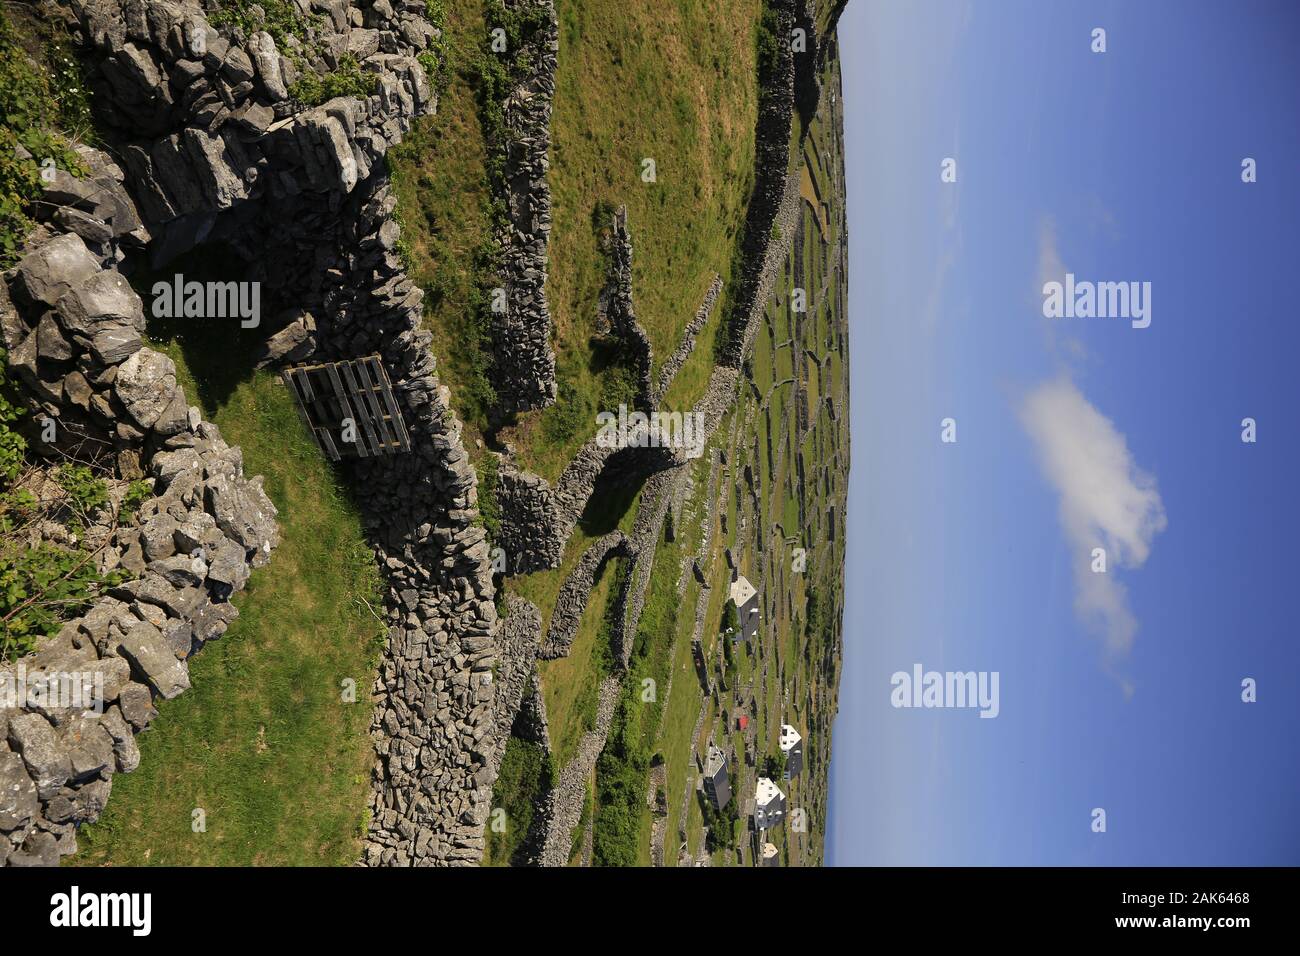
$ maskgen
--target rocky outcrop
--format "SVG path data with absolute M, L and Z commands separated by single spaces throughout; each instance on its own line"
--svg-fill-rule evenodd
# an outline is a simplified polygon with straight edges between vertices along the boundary
M 373 730 L 377 755 L 364 862 L 373 865 L 439 865 L 477 862 L 495 769 L 495 605 L 485 533 L 478 523 L 476 480 L 429 349 L 432 336 L 420 329 L 422 294 L 407 277 L 396 251 L 399 234 L 382 158 L 418 115 L 435 107 L 423 68 L 416 59 L 434 37 L 422 0 L 376 0 L 352 7 L 334 0 L 299 2 L 304 28 L 278 48 L 268 33 L 212 23 L 199 3 L 67 0 L 91 50 L 93 82 L 102 91 L 108 135 L 129 169 L 125 184 L 140 199 L 149 253 L 157 265 L 203 242 L 222 241 L 248 260 L 247 281 L 261 281 L 272 319 L 262 363 L 380 355 L 410 436 L 412 452 L 350 464 L 367 533 L 387 581 L 389 637 L 375 686 Z M 158 433 L 178 426 L 171 395 L 175 373 L 162 358 L 139 357 L 137 317 L 94 305 L 115 321 L 95 330 L 101 350 L 127 368 L 115 386 L 105 418 Z M 245 514 L 251 495 L 227 468 L 217 468 L 197 490 L 220 530 L 242 544 L 256 537 L 258 525 Z M 345 96 L 308 109 L 291 94 L 304 69 L 321 75 L 346 68 L 350 57 L 375 84 L 369 95 Z M 124 649 L 130 666 L 154 670 L 157 681 L 171 691 L 183 683 L 149 638 Z M 208 583 L 239 586 L 246 579 L 223 553 L 207 572 Z M 162 602 L 167 596 L 151 584 L 137 600 Z M 168 467 L 185 476 L 191 462 L 169 459 Z M 64 393 L 82 395 L 80 382 L 63 380 Z M 184 580 L 184 568 L 168 566 L 168 580 Z M 177 483 L 178 494 L 194 493 L 188 479 Z M 220 439 L 200 428 L 199 437 L 213 445 Z
M 103 448 L 99 459 L 125 477 L 147 476 L 156 494 L 139 509 L 139 527 L 118 528 L 105 567 L 118 565 L 136 572 L 22 660 L 0 670 L 0 692 L 16 698 L 0 702 L 0 865 L 53 865 L 76 850 L 76 826 L 98 817 L 110 795 L 113 773 L 134 770 L 141 759 L 135 736 L 154 719 L 154 698 L 172 699 L 190 688 L 187 661 L 238 616 L 229 598 L 247 582 L 251 569 L 265 564 L 278 540 L 274 508 L 257 479 L 245 479 L 240 450 L 226 445 L 217 429 L 188 404 L 170 359 L 143 346 L 144 312 L 139 297 L 115 267 L 124 255 L 120 243 L 139 243 L 144 237 L 117 168 L 102 152 L 81 150 L 91 174 L 74 186 L 56 178 L 51 189 L 61 204 L 41 206 L 46 221 L 29 240 L 26 253 L 0 286 L 0 325 L 11 371 L 23 383 L 32 416 L 55 425 L 53 441 L 37 446 L 42 453 Z M 51 704 L 31 695 L 34 687 L 67 680 L 99 688 L 89 702 Z
M 506 301 L 505 312 L 493 312 L 493 334 L 495 342 L 494 386 L 502 410 L 508 413 L 540 408 L 551 404 L 556 398 L 555 358 L 550 341 L 552 323 L 546 295 L 547 249 L 551 227 L 550 194 L 545 172 L 549 169 L 550 118 L 559 35 L 552 0 L 505 0 L 506 9 L 540 21 L 541 27 L 525 36 L 525 48 L 514 53 L 514 63 L 529 65 L 526 73 L 504 102 L 506 129 L 504 199 L 508 219 L 496 238 L 503 254 Z
M 427 20 L 423 0 L 381 0 L 350 6 L 338 0 L 298 0 L 294 25 L 277 27 L 280 44 L 265 30 L 248 31 L 194 0 L 58 0 L 76 22 L 89 49 L 90 81 L 106 134 L 131 175 L 131 184 L 154 238 L 149 251 L 156 267 L 211 237 L 237 235 L 244 223 L 239 210 L 262 198 L 293 196 L 304 190 L 343 195 L 365 180 L 417 115 L 433 109 L 433 93 L 418 58 L 437 34 Z M 295 97 L 308 73 L 321 77 L 353 69 L 368 95 L 337 98 L 310 108 Z

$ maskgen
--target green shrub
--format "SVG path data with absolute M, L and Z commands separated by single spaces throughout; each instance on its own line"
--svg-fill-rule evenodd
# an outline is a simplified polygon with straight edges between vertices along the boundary
M 17 477 L 24 463 L 27 445 L 25 438 L 10 426 L 22 417 L 24 410 L 14 399 L 13 390 L 7 376 L 7 353 L 0 348 L 0 490 L 6 489 Z
M 378 84 L 378 75 L 365 73 L 354 56 L 347 54 L 340 58 L 337 69 L 322 75 L 307 67 L 303 67 L 289 89 L 289 96 L 307 106 L 316 106 L 338 97 L 349 97 L 366 98 L 376 91 Z
M 780 753 L 767 755 L 764 762 L 764 775 L 774 781 L 782 779 L 785 773 L 787 765 L 787 755 L 783 752 L 778 752 Z
M 490 540 L 495 540 L 499 536 L 501 515 L 497 494 L 499 482 L 499 461 L 495 454 L 487 453 L 477 462 L 478 484 L 478 501 L 480 518 Z
M 770 3 L 765 1 L 757 36 L 757 55 L 758 75 L 761 84 L 765 85 L 778 58 L 783 39 L 780 35 L 780 19 L 778 13 L 771 7 Z
M 102 589 L 126 579 L 124 572 L 97 573 L 93 553 L 44 544 L 32 549 L 7 541 L 0 545 L 0 659 L 13 660 L 35 649 L 38 638 L 56 633 L 64 621 L 83 613 Z
M 440 93 L 445 89 L 450 77 L 449 58 L 449 45 L 447 31 L 447 21 L 444 0 L 426 0 L 426 17 L 431 25 L 439 32 L 429 48 L 417 55 L 417 59 L 424 67 L 430 82 L 436 92 Z
M 208 12 L 208 20 L 214 27 L 229 26 L 239 28 L 246 36 L 258 31 L 264 31 L 272 37 L 282 52 L 286 52 L 286 44 L 290 36 L 300 41 L 306 40 L 308 28 L 316 26 L 322 19 L 321 15 L 303 16 L 291 0 L 220 0 L 217 8 Z
M 734 636 L 739 629 L 739 623 L 738 614 L 734 603 L 728 598 L 724 605 L 723 615 L 720 627 L 723 634 L 729 633 Z
M 133 519 L 138 512 L 141 505 L 153 495 L 153 485 L 147 480 L 134 480 L 129 486 L 120 508 L 119 515 L 119 520 Z
M 522 865 L 526 862 L 527 840 L 537 808 L 553 785 L 555 774 L 549 753 L 539 745 L 511 736 L 507 742 L 493 792 L 494 810 L 505 809 L 504 828 L 493 825 L 501 817 L 494 812 L 487 829 L 488 853 L 490 860 L 499 865 Z
M 17 29 L 0 7 L 0 269 L 14 264 L 33 223 L 29 214 L 31 204 L 42 194 L 41 165 L 51 159 L 58 168 L 79 176 L 86 172 L 79 158 L 58 130 L 74 123 L 83 125 L 85 101 L 70 94 L 70 84 L 52 84 L 48 70 L 30 56 Z M 69 109 L 70 117 L 65 117 L 63 107 Z M 29 156 L 20 156 L 20 146 Z
M 14 487 L 28 466 L 26 439 L 11 427 L 23 414 L 8 378 L 6 355 L 0 350 L 0 662 L 14 660 L 34 650 L 39 639 L 57 632 L 64 622 L 83 613 L 103 590 L 129 577 L 123 572 L 98 573 L 98 553 L 79 541 L 73 548 L 45 542 L 31 548 L 28 531 L 35 521 L 61 521 L 77 539 L 88 516 L 110 503 L 106 481 L 84 463 L 61 464 L 53 477 L 66 494 L 66 500 L 40 502 L 25 487 Z
M 59 466 L 55 479 L 69 497 L 69 505 L 81 516 L 88 516 L 106 504 L 109 499 L 106 481 L 93 474 L 89 466 L 82 464 L 66 464 Z
M 581 429 L 592 428 L 594 421 L 594 408 L 571 382 L 562 380 L 559 385 L 557 401 L 543 412 L 541 419 L 543 436 L 547 442 L 556 445 L 563 445 Z

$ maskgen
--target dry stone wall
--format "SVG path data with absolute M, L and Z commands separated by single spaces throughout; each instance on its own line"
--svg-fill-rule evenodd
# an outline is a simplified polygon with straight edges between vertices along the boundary
M 756 135 L 756 180 L 747 211 L 739 270 L 732 299 L 729 341 L 723 352 L 721 363 L 738 368 L 745 350 L 744 335 L 752 305 L 763 298 L 759 295 L 765 255 L 772 243 L 773 229 L 785 192 L 789 159 L 789 140 L 795 104 L 795 62 L 789 43 L 778 43 L 771 76 L 766 78 L 766 89 L 761 99 Z M 778 21 L 776 37 L 788 37 L 795 21 L 794 11 L 797 0 L 770 0 Z
M 561 587 L 551 616 L 544 643 L 537 653 L 538 658 L 546 660 L 567 656 L 587 605 L 597 575 L 610 559 L 631 557 L 630 542 L 623 532 L 616 530 L 602 537 L 588 548 Z
M 674 379 L 694 350 L 697 337 L 707 323 L 722 287 L 721 277 L 715 274 L 701 304 L 692 320 L 688 325 L 678 346 L 660 370 L 660 375 L 651 399 L 651 407 L 660 407 Z
M 496 238 L 504 254 L 506 311 L 494 314 L 495 364 L 495 387 L 503 412 L 518 412 L 551 405 L 556 395 L 555 358 L 550 341 L 552 323 L 546 295 L 547 249 L 551 227 L 550 194 L 545 172 L 549 169 L 550 115 L 559 42 L 553 0 L 505 0 L 506 9 L 517 11 L 529 8 L 541 12 L 545 26 L 528 39 L 528 47 L 514 58 L 533 65 L 504 103 L 505 123 L 510 137 L 506 147 L 505 196 L 508 224 Z
M 144 241 L 138 217 L 123 187 L 123 172 L 103 153 L 83 148 L 80 156 L 92 172 L 85 180 L 55 179 L 25 254 L 0 285 L 0 323 L 11 372 L 25 388 L 31 414 L 56 424 L 55 441 L 40 448 L 47 455 L 74 448 L 83 456 L 92 448 L 123 477 L 148 476 L 156 494 L 139 509 L 139 526 L 118 528 L 102 566 L 123 568 L 135 574 L 41 644 L 35 653 L 1 670 L 0 679 L 13 690 L 51 680 L 100 680 L 103 694 L 91 707 L 56 707 L 19 692 L 13 706 L 0 706 L 0 865 L 51 866 L 76 850 L 76 826 L 99 817 L 110 794 L 114 773 L 134 770 L 141 759 L 135 738 L 155 717 L 154 699 L 176 697 L 190 687 L 187 661 L 208 641 L 220 637 L 239 612 L 229 600 L 268 559 L 278 540 L 274 506 L 262 491 L 260 478 L 246 479 L 241 456 L 187 401 L 170 359 L 143 346 L 144 304 L 115 266 L 124 255 L 116 240 Z
M 399 236 L 382 157 L 418 116 L 436 105 L 417 56 L 435 36 L 421 0 L 379 0 L 350 6 L 338 0 L 299 4 L 312 23 L 303 41 L 279 51 L 267 33 L 213 25 L 197 2 L 69 0 L 66 7 L 87 38 L 109 135 L 131 175 L 116 174 L 138 198 L 143 217 L 110 216 L 105 224 L 162 263 L 203 242 L 222 241 L 248 259 L 247 280 L 261 280 L 275 312 L 261 363 L 381 354 L 411 437 L 412 452 L 350 465 L 368 535 L 388 581 L 389 638 L 376 683 L 373 733 L 377 754 L 365 863 L 373 865 L 441 865 L 477 862 L 495 769 L 495 604 L 485 534 L 478 522 L 476 480 L 420 321 L 423 294 L 408 279 L 396 250 Z M 169 438 L 168 457 L 141 458 L 176 483 L 176 496 L 205 503 L 258 550 L 274 537 L 238 509 L 260 503 L 257 481 L 239 485 L 237 449 L 225 450 L 211 426 L 196 425 L 181 402 L 181 424 L 190 429 L 203 483 L 195 493 L 190 452 L 181 431 Z M 307 110 L 288 95 L 298 69 L 329 73 L 349 54 L 375 79 L 375 93 L 365 97 L 341 97 Z M 129 376 L 121 401 L 146 405 L 139 379 L 165 398 L 153 429 L 178 427 L 170 370 L 164 362 L 125 356 Z M 142 314 L 104 328 L 87 346 L 121 362 L 144 324 Z M 123 598 L 149 608 L 169 600 L 156 586 Z M 218 574 L 242 582 L 225 554 L 203 586 L 227 585 Z M 202 636 L 225 626 L 200 606 Z M 128 428 L 132 418 L 115 405 L 105 417 Z M 64 394 L 80 396 L 82 385 L 64 381 Z
M 497 641 L 500 651 L 500 664 L 495 682 L 497 686 L 494 717 L 496 748 L 494 767 L 498 770 L 512 728 L 525 699 L 530 693 L 535 682 L 535 664 L 541 632 L 541 621 L 539 611 L 532 603 L 517 595 L 511 594 L 506 597 L 507 613 L 498 632 Z
M 627 223 L 626 206 L 620 206 L 612 216 L 607 281 L 598 298 L 598 319 L 621 343 L 635 373 L 637 390 L 635 398 L 636 407 L 645 411 L 652 410 L 653 388 L 651 378 L 653 356 L 651 344 L 647 335 L 635 317 L 632 293 L 632 245 Z

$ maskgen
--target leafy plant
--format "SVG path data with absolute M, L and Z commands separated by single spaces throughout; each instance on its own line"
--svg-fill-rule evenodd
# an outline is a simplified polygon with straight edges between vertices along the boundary
M 91 552 L 79 549 L 69 549 L 46 543 L 30 548 L 6 540 L 0 547 L 0 659 L 14 659 L 34 650 L 38 638 L 56 633 L 63 622 L 84 612 L 103 588 L 115 585 L 126 578 L 125 572 L 116 571 L 101 575 L 98 571 Z
M 497 494 L 499 482 L 499 462 L 495 454 L 484 454 L 477 463 L 479 515 L 490 540 L 494 540 L 499 536 L 501 515 Z
M 417 59 L 424 67 L 430 82 L 436 92 L 440 94 L 445 89 L 450 76 L 450 47 L 447 30 L 447 21 L 444 0 L 426 0 L 426 17 L 433 28 L 437 31 L 437 35 L 428 49 L 417 55 Z
M 208 19 L 213 26 L 229 26 L 236 27 L 247 36 L 258 31 L 264 31 L 271 36 L 282 51 L 288 46 L 290 37 L 302 41 L 308 38 L 310 29 L 322 21 L 321 15 L 304 16 L 291 0 L 221 0 L 216 9 L 209 12 Z
M 108 502 L 109 498 L 106 482 L 92 473 L 88 465 L 80 464 L 66 464 L 59 467 L 56 477 L 59 484 L 68 495 L 70 504 L 78 513 L 88 516 Z
M 106 480 L 88 464 L 65 462 L 53 474 L 64 495 L 47 501 L 39 500 L 26 485 L 39 469 L 27 460 L 27 441 L 12 427 L 24 414 L 8 378 L 6 355 L 0 350 L 0 662 L 15 659 L 34 650 L 40 638 L 57 632 L 64 622 L 84 612 L 104 589 L 129 577 L 123 570 L 100 574 L 97 549 L 80 540 L 80 529 L 110 502 Z M 34 524 L 53 521 L 63 524 L 77 543 L 70 548 L 44 540 L 32 547 Z M 125 495 L 135 509 L 152 492 L 148 482 L 135 482 Z
M 51 82 L 50 74 L 28 54 L 17 29 L 0 8 L 0 269 L 14 263 L 33 224 L 30 215 L 30 205 L 42 195 L 41 166 L 52 160 L 55 166 L 77 176 L 86 174 L 84 167 L 64 136 L 55 127 L 70 125 L 60 107 L 68 107 L 73 125 L 80 123 L 85 104 Z
M 347 54 L 340 58 L 338 66 L 334 71 L 321 75 L 308 68 L 303 68 L 289 89 L 290 96 L 307 106 L 316 106 L 338 97 L 367 97 L 374 93 L 378 84 L 378 75 L 365 73 L 354 56 Z
M 14 400 L 12 387 L 6 373 L 8 367 L 7 353 L 0 348 L 0 489 L 5 488 L 16 479 L 23 465 L 27 446 L 25 438 L 10 426 L 21 418 L 25 411 Z
M 141 505 L 153 495 L 153 488 L 151 483 L 145 480 L 136 480 L 131 482 L 119 510 L 119 520 L 132 519 L 136 516 Z

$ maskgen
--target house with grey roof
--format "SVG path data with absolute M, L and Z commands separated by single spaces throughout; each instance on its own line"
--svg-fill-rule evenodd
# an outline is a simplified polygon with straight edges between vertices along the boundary
M 717 810 L 722 810 L 730 800 L 731 794 L 726 754 L 721 749 L 711 745 L 708 750 L 702 774 L 703 791 Z
M 758 594 L 755 588 L 743 575 L 737 574 L 730 586 L 730 599 L 735 607 L 739 624 L 739 635 L 747 642 L 752 641 L 757 636 L 760 617 Z

